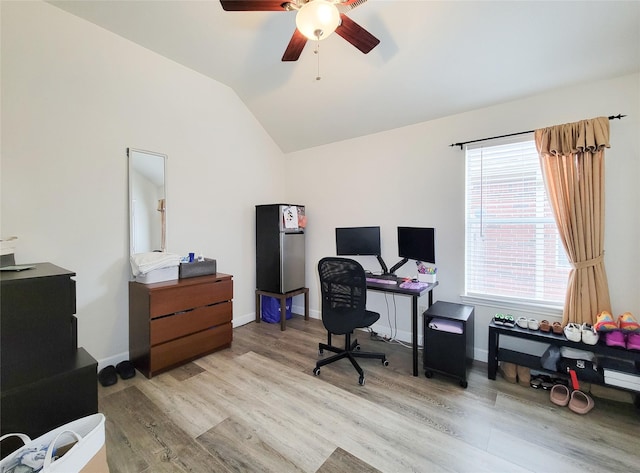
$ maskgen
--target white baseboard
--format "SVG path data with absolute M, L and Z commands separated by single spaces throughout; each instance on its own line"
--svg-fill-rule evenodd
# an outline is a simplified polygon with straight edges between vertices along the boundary
M 116 365 L 121 362 L 129 359 L 129 355 L 128 351 L 113 356 L 98 360 L 98 371 L 99 371 L 107 366 L 112 365 Z
M 255 312 L 236 317 L 235 315 L 232 321 L 232 325 L 234 328 L 242 326 L 254 321 L 255 321 Z

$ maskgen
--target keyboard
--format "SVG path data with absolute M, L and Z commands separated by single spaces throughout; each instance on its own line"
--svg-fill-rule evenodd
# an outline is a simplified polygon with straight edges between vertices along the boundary
M 396 280 L 386 279 L 371 277 L 367 277 L 366 280 L 367 282 L 374 283 L 385 284 L 394 285 L 398 284 Z

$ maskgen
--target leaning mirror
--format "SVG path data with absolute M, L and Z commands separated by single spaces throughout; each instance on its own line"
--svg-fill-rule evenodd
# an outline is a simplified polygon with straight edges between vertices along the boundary
M 165 180 L 167 155 L 132 148 L 128 148 L 127 152 L 129 160 L 129 199 L 130 221 L 130 255 L 155 251 L 166 251 L 167 206 L 166 201 L 166 184 Z

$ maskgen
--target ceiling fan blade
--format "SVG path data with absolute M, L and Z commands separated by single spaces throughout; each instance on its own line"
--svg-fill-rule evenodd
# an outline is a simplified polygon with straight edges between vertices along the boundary
M 298 60 L 305 45 L 306 45 L 307 39 L 297 28 L 294 32 L 281 60 L 284 61 L 296 61 Z
M 380 43 L 380 40 L 375 37 L 370 33 L 344 14 L 340 14 L 342 22 L 337 28 L 335 32 L 357 48 L 362 52 L 366 54 L 372 50 L 376 46 Z
M 225 11 L 284 11 L 283 4 L 285 4 L 287 0 L 220 0 L 221 5 Z

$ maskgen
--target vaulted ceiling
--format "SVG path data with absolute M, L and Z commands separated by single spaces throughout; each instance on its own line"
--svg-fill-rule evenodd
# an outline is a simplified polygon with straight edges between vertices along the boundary
M 532 95 L 552 89 L 640 71 L 640 1 L 472 1 L 368 0 L 346 14 L 380 40 L 380 44 L 366 55 L 336 34 L 318 43 L 309 40 L 297 62 L 280 61 L 295 28 L 295 12 L 225 12 L 218 0 L 49 0 L 52 4 L 231 87 L 285 153 L 426 121 Z

